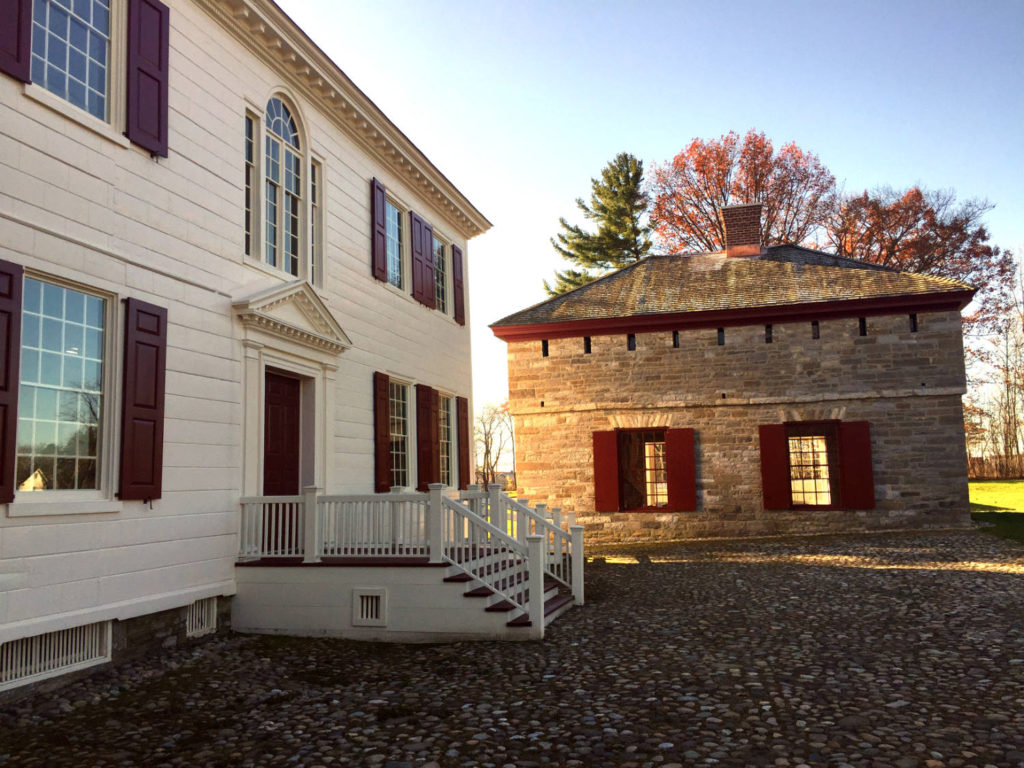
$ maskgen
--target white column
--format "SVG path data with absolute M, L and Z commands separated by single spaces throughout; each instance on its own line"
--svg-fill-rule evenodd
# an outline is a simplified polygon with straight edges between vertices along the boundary
M 445 486 L 440 483 L 432 483 L 428 485 L 429 491 L 429 501 L 427 513 L 427 538 L 429 550 L 429 562 L 434 563 L 443 562 L 444 542 L 443 519 L 443 508 L 442 493 Z
M 544 631 L 545 600 L 544 595 L 545 555 L 544 536 L 531 534 L 527 536 L 529 579 L 529 595 L 528 612 L 531 623 L 531 637 L 538 639 L 544 638 Z
M 584 525 L 572 525 L 570 529 L 571 539 L 571 579 L 574 602 L 578 605 L 584 605 L 584 546 L 583 541 Z
M 492 483 L 487 486 L 488 497 L 487 501 L 488 507 L 487 521 L 504 532 L 508 533 L 508 527 L 507 516 L 502 491 L 503 485 L 496 483 Z
M 320 522 L 319 518 L 317 498 L 321 490 L 316 486 L 308 486 L 303 489 L 304 500 L 303 505 L 304 563 L 316 563 L 321 561 Z

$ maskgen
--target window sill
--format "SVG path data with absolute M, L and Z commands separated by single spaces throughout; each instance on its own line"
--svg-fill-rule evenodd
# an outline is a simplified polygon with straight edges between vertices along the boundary
M 301 280 L 310 284 L 314 288 L 319 287 L 304 277 L 292 275 L 291 273 L 283 271 L 249 255 L 243 255 L 244 264 L 256 271 L 289 283 Z
M 23 86 L 24 95 L 71 120 L 107 140 L 124 148 L 129 148 L 132 144 L 126 137 L 115 131 L 111 125 L 76 107 L 65 100 L 36 84 L 28 83 Z
M 62 501 L 16 501 L 7 505 L 7 517 L 64 516 L 68 515 L 118 513 L 123 510 L 123 502 L 115 500 L 66 500 Z
M 416 300 L 408 290 L 396 287 L 394 284 L 374 278 L 374 281 L 382 286 L 394 295 L 400 297 L 418 307 L 430 312 L 436 316 L 447 320 L 454 325 L 458 325 L 455 320 L 452 312 L 442 312 L 434 308 L 429 307 Z

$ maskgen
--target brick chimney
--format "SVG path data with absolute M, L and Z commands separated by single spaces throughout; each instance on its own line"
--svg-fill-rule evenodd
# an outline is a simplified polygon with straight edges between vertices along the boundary
M 725 206 L 719 209 L 725 233 L 725 252 L 727 257 L 743 257 L 756 256 L 762 254 L 761 231 L 760 219 L 762 207 L 761 203 L 742 204 Z

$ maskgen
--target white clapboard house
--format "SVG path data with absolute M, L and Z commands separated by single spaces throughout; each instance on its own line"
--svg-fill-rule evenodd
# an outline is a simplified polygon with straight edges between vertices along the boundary
M 579 530 L 547 511 L 472 485 L 468 240 L 490 228 L 487 219 L 271 0 L 0 0 L 0 691 L 142 650 L 148 641 L 172 642 L 231 623 L 236 630 L 375 639 L 534 638 L 559 610 L 583 599 Z

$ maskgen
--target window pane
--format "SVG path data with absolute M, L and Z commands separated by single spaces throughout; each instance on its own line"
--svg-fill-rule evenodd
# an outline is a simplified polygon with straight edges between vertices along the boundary
M 390 382 L 389 391 L 390 418 L 389 422 L 390 438 L 390 449 L 392 476 L 392 484 L 398 486 L 409 486 L 408 443 L 409 432 L 407 402 L 408 387 L 402 383 Z
M 439 432 L 440 482 L 447 486 L 454 486 L 452 466 L 453 468 L 452 411 L 452 398 L 441 396 L 439 400 Z
M 22 384 L 19 400 L 17 483 L 19 492 L 55 489 L 97 488 L 98 434 L 102 404 L 102 377 L 105 300 L 78 291 L 25 277 L 25 295 L 32 298 L 24 303 L 22 344 L 23 352 Z M 88 321 L 94 327 L 87 329 L 81 322 Z
M 788 441 L 792 501 L 796 505 L 826 506 L 832 504 L 831 479 L 828 436 L 821 434 L 794 435 L 790 433 Z
M 436 308 L 443 313 L 447 313 L 447 273 L 446 248 L 444 243 L 435 237 L 433 243 L 435 269 L 434 273 L 435 277 L 435 294 Z
M 387 265 L 387 272 L 388 282 L 399 288 L 403 288 L 402 251 L 402 228 L 400 211 L 388 201 L 385 206 Z
M 60 0 L 34 0 L 32 42 L 32 80 L 55 94 L 105 120 L 105 107 L 107 91 L 107 63 L 109 42 L 109 11 L 107 5 L 96 0 L 77 0 L 64 2 Z

